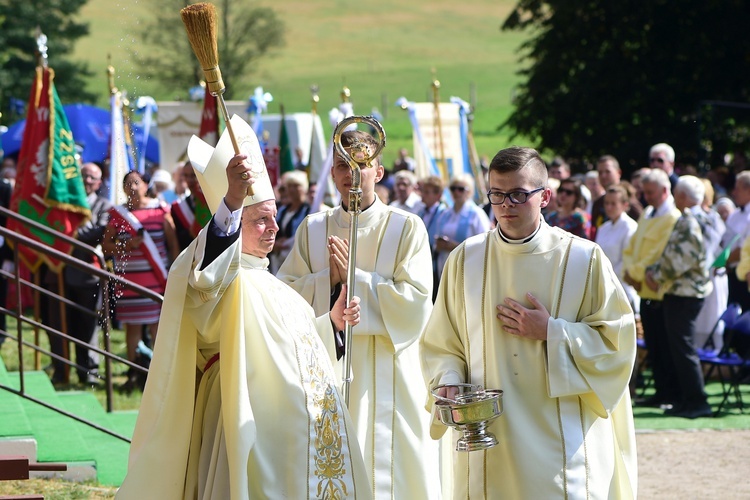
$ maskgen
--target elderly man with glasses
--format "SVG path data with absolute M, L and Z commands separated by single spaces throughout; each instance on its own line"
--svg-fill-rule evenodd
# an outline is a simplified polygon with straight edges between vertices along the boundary
M 634 316 L 622 287 L 600 246 L 545 223 L 540 211 L 550 200 L 545 163 L 532 148 L 513 147 L 499 151 L 489 166 L 489 195 L 498 229 L 469 238 L 452 252 L 445 266 L 436 302 L 421 341 L 422 371 L 429 389 L 445 384 L 451 387 L 437 388 L 437 396 L 454 398 L 462 382 L 504 391 L 504 413 L 489 424 L 488 428 L 501 443 L 482 452 L 453 454 L 453 491 L 444 491 L 444 498 L 634 498 L 637 492 L 637 468 L 634 429 L 628 386 L 636 349 Z M 438 440 L 447 428 L 434 417 L 431 436 Z M 432 401 L 426 407 L 434 412 Z
M 109 211 L 111 204 L 107 199 L 96 194 L 102 183 L 102 172 L 99 166 L 93 163 L 85 163 L 80 170 L 92 217 L 78 228 L 76 239 L 93 247 L 100 245 L 109 220 Z M 69 300 L 91 311 L 101 308 L 102 294 L 99 278 L 72 266 L 65 266 L 64 273 L 66 296 Z M 74 307 L 68 306 L 66 314 L 68 329 L 71 335 L 95 347 L 99 346 L 99 326 L 97 317 L 83 312 Z M 99 355 L 84 345 L 76 344 L 75 348 L 78 380 L 82 384 L 98 384 Z M 75 249 L 72 255 L 82 260 L 93 263 L 91 254 L 82 249 Z M 62 348 L 59 338 L 53 345 L 54 349 Z
M 667 409 L 679 400 L 677 381 L 674 379 L 667 341 L 666 325 L 663 307 L 664 290 L 654 290 L 647 286 L 645 282 L 647 268 L 657 262 L 661 257 L 676 223 L 681 215 L 670 192 L 670 183 L 666 173 L 660 169 L 652 169 L 642 177 L 644 196 L 648 204 L 638 223 L 638 227 L 623 252 L 622 276 L 625 283 L 633 286 L 640 296 L 640 311 L 647 351 L 647 360 L 652 370 L 655 392 L 652 396 L 636 402 L 640 405 Z
M 649 154 L 649 162 L 650 168 L 657 168 L 666 172 L 670 180 L 671 190 L 673 190 L 677 183 L 679 176 L 674 172 L 675 156 L 674 149 L 668 144 L 664 143 L 658 143 L 651 147 Z

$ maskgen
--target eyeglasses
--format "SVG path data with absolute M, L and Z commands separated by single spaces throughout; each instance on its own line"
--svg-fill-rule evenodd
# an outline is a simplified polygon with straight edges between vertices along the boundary
M 82 176 L 84 180 L 92 180 L 97 181 L 101 180 L 101 177 L 96 177 L 92 175 L 84 175 Z
M 506 193 L 499 191 L 489 191 L 487 194 L 491 205 L 499 205 L 505 202 L 507 197 L 513 204 L 524 204 L 530 196 L 545 189 L 544 186 L 530 191 L 521 191 L 519 190 Z
M 651 163 L 657 163 L 662 164 L 666 161 L 662 158 L 658 157 L 653 157 L 649 159 L 650 164 Z
M 464 192 L 468 190 L 467 187 L 458 185 L 453 185 L 455 186 L 450 186 L 449 188 L 451 192 Z
M 562 188 L 558 188 L 557 190 L 557 194 L 565 194 L 573 196 L 577 193 L 573 190 Z

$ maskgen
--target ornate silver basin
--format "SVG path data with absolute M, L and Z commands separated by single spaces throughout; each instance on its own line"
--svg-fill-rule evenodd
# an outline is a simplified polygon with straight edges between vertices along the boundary
M 498 444 L 497 438 L 487 430 L 488 424 L 503 413 L 502 397 L 503 390 L 486 390 L 479 385 L 471 384 L 445 384 L 434 387 L 431 392 L 436 401 L 435 405 L 437 414 L 443 424 L 461 430 L 462 436 L 457 440 L 456 451 L 474 451 L 488 449 Z M 458 388 L 455 399 L 450 399 L 437 394 L 443 388 Z

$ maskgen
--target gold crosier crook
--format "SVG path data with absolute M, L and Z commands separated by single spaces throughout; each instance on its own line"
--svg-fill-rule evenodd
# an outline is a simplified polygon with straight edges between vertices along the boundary
M 335 150 L 350 166 L 352 174 L 352 180 L 349 195 L 348 211 L 350 215 L 348 263 L 346 283 L 347 287 L 346 300 L 347 307 L 354 295 L 357 242 L 358 217 L 361 212 L 361 205 L 362 197 L 360 164 L 365 164 L 365 168 L 372 167 L 371 161 L 379 156 L 386 143 L 386 134 L 380 123 L 373 116 L 351 116 L 341 121 L 334 130 L 333 141 Z M 379 137 L 378 145 L 374 151 L 369 151 L 369 146 L 363 142 L 355 140 L 349 147 L 350 151 L 346 151 L 341 142 L 341 136 L 348 126 L 355 123 L 365 123 L 371 126 L 377 133 Z M 345 341 L 343 371 L 343 388 L 345 404 L 349 407 L 349 389 L 352 378 L 351 369 L 352 326 L 347 321 L 345 329 Z

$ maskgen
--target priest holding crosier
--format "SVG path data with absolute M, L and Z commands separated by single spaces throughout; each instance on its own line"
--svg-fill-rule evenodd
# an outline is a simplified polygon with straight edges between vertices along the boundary
M 299 295 L 268 272 L 267 254 L 273 247 L 276 231 L 274 195 L 253 129 L 235 115 L 232 127 L 244 154 L 236 155 L 226 130 L 215 149 L 194 136 L 188 151 L 213 217 L 171 268 L 151 367 L 131 447 L 128 475 L 117 495 L 120 499 L 173 498 L 259 499 L 264 498 L 370 498 L 369 482 L 348 412 L 339 395 L 331 360 L 335 353 L 334 345 L 325 345 L 323 339 L 333 339 L 333 332 L 343 329 L 346 321 L 357 324 L 361 313 L 356 297 L 346 308 L 344 293 L 329 313 L 316 318 L 311 307 Z

